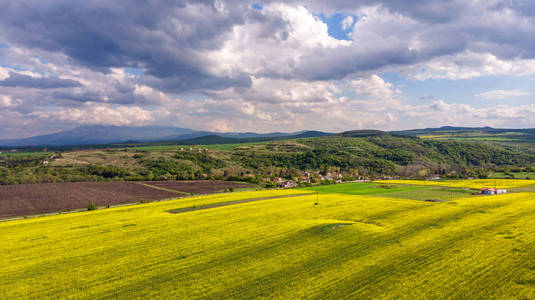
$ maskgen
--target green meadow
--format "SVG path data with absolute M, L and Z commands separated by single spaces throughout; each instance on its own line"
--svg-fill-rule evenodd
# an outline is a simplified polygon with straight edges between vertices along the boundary
M 333 185 L 316 186 L 303 188 L 305 190 L 315 191 L 319 193 L 336 194 L 361 195 L 372 195 L 415 200 L 441 200 L 445 201 L 454 199 L 472 197 L 472 195 L 476 191 L 467 189 L 442 187 L 393 184 L 375 183 L 345 183 Z

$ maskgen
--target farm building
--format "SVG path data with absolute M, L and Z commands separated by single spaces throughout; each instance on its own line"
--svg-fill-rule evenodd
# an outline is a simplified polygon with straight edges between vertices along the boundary
M 481 189 L 481 194 L 486 195 L 490 195 L 503 194 L 507 193 L 507 190 L 503 189 L 493 188 L 485 188 L 485 187 Z
M 310 182 L 310 177 L 308 176 L 301 176 L 297 179 L 301 182 Z
M 285 181 L 279 185 L 283 188 L 290 188 L 295 186 L 295 183 L 291 181 Z

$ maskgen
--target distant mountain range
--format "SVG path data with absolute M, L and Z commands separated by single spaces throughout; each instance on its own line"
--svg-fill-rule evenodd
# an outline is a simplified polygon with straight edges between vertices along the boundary
M 75 146 L 120 143 L 135 143 L 168 142 L 172 141 L 182 145 L 195 144 L 203 144 L 251 142 L 272 140 L 286 138 L 298 138 L 327 136 L 335 134 L 320 131 L 278 132 L 267 133 L 241 132 L 219 132 L 201 131 L 185 128 L 165 126 L 145 126 L 141 127 L 127 126 L 113 126 L 96 125 L 92 126 L 84 126 L 51 134 L 43 135 L 20 139 L 0 140 L 0 147 L 50 146 Z M 513 132 L 531 135 L 535 133 L 535 129 L 503 129 L 488 127 L 459 127 L 445 126 L 443 127 L 384 132 L 379 130 L 357 130 L 338 133 L 339 136 L 354 137 L 371 136 L 387 134 L 416 136 L 421 135 L 451 132 L 461 133 L 466 132 L 482 132 L 492 134 Z
M 452 132 L 457 133 L 479 132 L 491 134 L 508 133 L 535 134 L 535 128 L 515 129 L 499 128 L 487 127 L 464 127 L 442 126 L 444 127 L 432 128 L 416 129 L 397 131 L 390 131 L 389 134 L 415 135 L 421 135 Z
M 176 141 L 186 141 L 180 144 L 191 144 L 204 137 L 211 136 L 213 141 L 214 136 L 227 143 L 231 141 L 239 142 L 245 139 L 250 140 L 281 138 L 286 137 L 290 138 L 327 136 L 332 134 L 318 131 L 304 131 L 287 133 L 279 132 L 267 133 L 263 134 L 251 132 L 233 132 L 227 133 L 203 131 L 198 131 L 186 128 L 161 126 L 145 126 L 141 127 L 125 126 L 111 126 L 96 125 L 92 126 L 83 126 L 55 133 L 19 139 L 0 140 L 0 147 L 48 146 L 62 146 L 93 145 L 114 143 L 153 142 Z

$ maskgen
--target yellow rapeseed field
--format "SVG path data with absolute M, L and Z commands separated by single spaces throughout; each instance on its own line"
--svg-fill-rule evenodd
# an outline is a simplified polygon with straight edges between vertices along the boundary
M 2 299 L 44 298 L 73 298 L 77 299 L 120 298 L 172 299 L 269 298 L 289 299 L 302 298 L 334 299 L 355 298 L 415 299 L 535 298 L 535 194 L 526 192 L 494 196 L 480 196 L 439 203 L 382 197 L 335 194 L 309 195 L 310 191 L 286 190 L 235 193 L 183 199 L 21 220 L 0 222 L 0 294 Z M 304 193 L 296 197 L 277 198 L 173 214 L 169 210 L 245 199 L 294 195 Z
M 374 182 L 385 183 L 399 184 L 420 185 L 428 185 L 450 187 L 457 187 L 464 188 L 479 189 L 483 187 L 492 187 L 496 186 L 498 188 L 514 188 L 526 186 L 531 185 L 535 185 L 535 180 L 523 180 L 501 179 L 475 179 L 473 180 L 429 180 L 425 181 L 421 180 L 380 180 Z

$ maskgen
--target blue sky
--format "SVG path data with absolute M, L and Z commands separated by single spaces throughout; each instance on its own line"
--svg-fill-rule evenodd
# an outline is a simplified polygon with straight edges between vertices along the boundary
M 535 77 L 535 47 L 528 38 L 535 30 L 535 5 L 525 1 L 416 1 L 409 3 L 401 1 L 237 1 L 231 0 L 185 1 L 179 6 L 165 0 L 149 4 L 117 0 L 113 6 L 97 1 L 75 3 L 70 1 L 36 2 L 30 7 L 19 1 L 9 0 L 0 12 L 0 123 L 0 139 L 39 135 L 90 124 L 129 126 L 160 125 L 217 131 L 254 131 L 258 132 L 312 130 L 337 131 L 365 128 L 392 130 L 451 125 L 460 126 L 535 127 L 534 81 Z
M 353 28 L 353 26 L 357 20 L 357 17 L 349 14 L 339 13 L 335 13 L 331 15 L 319 14 L 318 17 L 323 23 L 327 24 L 328 28 L 328 35 L 334 38 L 341 40 L 352 40 L 351 35 Z M 344 20 L 351 20 L 346 24 L 350 25 L 344 25 Z

